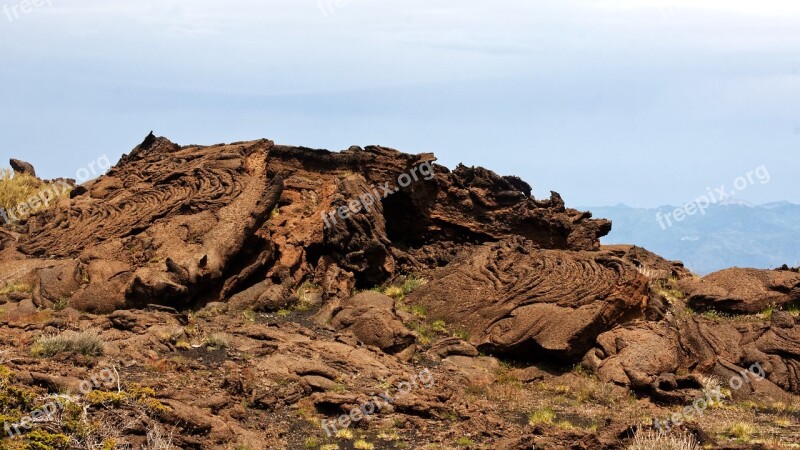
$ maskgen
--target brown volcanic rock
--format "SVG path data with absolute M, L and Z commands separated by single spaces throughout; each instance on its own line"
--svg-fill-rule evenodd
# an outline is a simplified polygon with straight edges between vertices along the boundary
M 679 279 L 691 278 L 692 274 L 684 265 L 682 262 L 668 260 L 643 248 L 633 245 L 608 245 L 601 248 L 604 250 L 612 253 L 616 256 L 632 263 L 642 275 L 650 279 L 665 279 L 674 278 Z
M 59 257 L 66 261 L 76 258 L 80 262 L 83 279 L 80 288 L 72 292 L 72 305 L 88 311 L 108 312 L 118 308 L 156 303 L 185 304 L 205 286 L 221 277 L 247 241 L 264 222 L 280 196 L 282 185 L 279 176 L 268 180 L 266 173 L 266 152 L 273 145 L 269 140 L 230 146 L 180 148 L 162 137 L 138 147 L 105 176 L 87 185 L 71 199 L 67 207 L 60 205 L 33 216 L 28 221 L 28 233 L 20 241 L 19 250 L 30 255 Z
M 737 314 L 751 314 L 760 312 L 771 306 L 779 307 L 788 303 L 800 301 L 800 273 L 789 270 L 765 270 L 732 268 L 716 272 L 705 277 L 700 280 L 689 279 L 681 282 L 681 288 L 688 293 L 688 303 L 691 307 L 701 310 L 712 310 Z
M 428 316 L 461 327 L 469 333 L 471 342 L 482 348 L 531 360 L 543 357 L 554 357 L 563 362 L 582 356 L 592 345 L 597 335 L 632 317 L 641 315 L 647 296 L 646 281 L 632 265 L 608 253 L 541 250 L 528 240 L 511 239 L 495 244 L 486 244 L 463 254 L 447 266 L 434 272 L 431 282 L 409 295 L 409 301 L 424 306 Z
M 268 223 L 263 234 L 276 244 L 281 259 L 270 272 L 288 271 L 296 281 L 312 271 L 319 255 L 332 255 L 341 270 L 353 273 L 359 286 L 371 287 L 396 274 L 399 262 L 407 264 L 408 271 L 425 269 L 413 255 L 430 245 L 442 245 L 449 248 L 501 239 L 509 235 L 518 235 L 532 240 L 544 248 L 587 250 L 599 248 L 599 238 L 610 231 L 609 221 L 591 219 L 591 214 L 565 208 L 556 193 L 551 200 L 538 201 L 530 197 L 530 186 L 515 177 L 501 177 L 485 169 L 460 166 L 454 171 L 432 163 L 435 159 L 432 154 L 410 155 L 382 147 L 353 148 L 339 153 L 281 146 L 270 149 L 269 173 L 287 173 L 285 189 L 280 202 L 280 214 Z M 328 228 L 322 216 L 346 205 L 367 192 L 374 192 L 378 198 L 369 210 L 353 214 L 348 220 L 328 219 Z M 416 171 L 422 164 L 431 168 L 430 176 L 416 172 L 417 180 L 406 187 L 396 187 L 398 178 Z M 324 274 L 316 273 L 319 280 Z
M 598 238 L 610 232 L 610 223 L 606 220 L 591 220 L 591 214 L 565 208 L 560 196 L 554 192 L 549 200 L 539 201 L 532 198 L 530 185 L 515 177 L 502 177 L 484 168 L 471 168 L 460 165 L 453 171 L 432 163 L 435 159 L 432 154 L 409 155 L 384 147 L 370 146 L 363 150 L 357 147 L 338 153 L 283 146 L 276 146 L 270 153 L 270 172 L 288 172 L 298 181 L 297 185 L 287 184 L 287 190 L 317 187 L 316 191 L 336 196 L 336 191 L 344 191 L 344 199 L 333 199 L 337 207 L 354 198 L 352 194 L 370 191 L 358 185 L 355 193 L 341 188 L 344 179 L 363 179 L 367 185 L 379 187 L 378 194 L 384 195 L 383 186 L 396 187 L 400 175 L 415 173 L 414 168 L 426 163 L 430 164 L 436 175 L 416 174 L 418 180 L 403 188 L 396 188 L 382 203 L 388 229 L 386 233 L 390 239 L 422 244 L 441 240 L 476 241 L 496 240 L 511 235 L 519 235 L 532 240 L 544 248 L 583 250 L 599 248 Z M 320 185 L 337 181 L 331 189 L 319 189 Z
M 587 250 L 599 248 L 598 238 L 609 231 L 611 223 L 565 207 L 557 194 L 542 202 L 530 197 L 530 187 L 516 177 L 501 177 L 485 169 L 459 166 L 454 172 L 434 164 L 432 154 L 410 155 L 382 147 L 353 148 L 339 153 L 276 145 L 266 140 L 211 146 L 180 146 L 151 134 L 104 176 L 75 189 L 68 200 L 29 217 L 17 241 L 4 240 L 7 252 L 48 260 L 48 274 L 24 274 L 38 280 L 36 302 L 45 306 L 69 297 L 71 305 L 86 311 L 104 312 L 156 303 L 178 306 L 223 299 L 248 291 L 234 302 L 254 309 L 280 306 L 282 299 L 271 294 L 263 299 L 269 285 L 288 293 L 307 280 L 323 286 L 324 301 L 347 299 L 353 286 L 367 287 L 382 283 L 403 270 L 425 270 L 426 264 L 415 257 L 431 243 L 450 255 L 465 247 L 514 235 L 524 237 L 544 248 Z M 344 220 L 325 215 L 368 193 L 373 193 L 372 205 Z
M 785 397 L 783 390 L 800 393 L 800 320 L 784 312 L 776 312 L 771 323 L 728 323 L 682 314 L 660 322 L 635 322 L 602 334 L 597 339 L 597 347 L 588 352 L 582 363 L 596 372 L 601 380 L 615 383 L 648 393 L 657 399 L 672 402 L 686 402 L 698 397 L 699 375 L 715 375 L 725 388 L 731 378 L 757 364 L 765 371 L 766 379 L 758 382 L 746 383 L 744 388 L 733 391 L 734 397 L 741 398 L 756 394 L 776 398 Z M 681 383 L 674 376 L 678 373 L 691 374 Z M 664 382 L 669 379 L 677 380 L 672 384 Z
M 123 404 L 131 423 L 117 425 L 126 443 L 141 448 L 150 426 L 158 424 L 175 434 L 176 448 L 303 448 L 313 441 L 329 443 L 317 419 L 335 420 L 383 394 L 393 398 L 374 415 L 351 427 L 358 439 L 370 439 L 391 428 L 410 449 L 433 443 L 445 447 L 466 436 L 482 448 L 570 447 L 575 448 L 620 448 L 652 404 L 644 398 L 620 408 L 608 408 L 629 392 L 567 369 L 582 356 L 600 380 L 626 386 L 666 404 L 688 402 L 702 396 L 702 375 L 714 375 L 724 382 L 758 362 L 767 378 L 733 394 L 758 399 L 800 391 L 800 321 L 788 313 L 777 310 L 768 323 L 748 316 L 732 322 L 687 314 L 673 283 L 692 278 L 683 266 L 634 246 L 599 247 L 598 238 L 609 231 L 610 223 L 566 207 L 556 192 L 547 200 L 532 199 L 530 186 L 516 177 L 501 177 L 486 169 L 461 166 L 452 171 L 436 164 L 432 154 L 410 155 L 382 147 L 353 148 L 339 153 L 276 145 L 266 140 L 205 147 L 182 147 L 152 134 L 106 175 L 73 190 L 71 196 L 0 235 L 0 286 L 19 284 L 1 299 L 0 364 L 10 366 L 21 381 L 54 390 L 90 376 L 90 367 L 119 367 L 123 389 L 152 386 L 166 410 L 150 416 Z M 29 345 L 43 335 L 97 329 L 106 353 L 97 359 L 73 355 L 31 359 Z M 395 311 L 395 300 L 374 292 L 353 293 L 377 285 L 398 285 L 412 273 L 429 279 L 404 301 L 425 307 L 425 314 Z M 786 273 L 758 279 L 765 290 L 796 297 Z M 367 193 L 373 193 L 371 204 L 346 220 L 329 215 Z M 530 425 L 531 408 L 554 406 L 556 425 Z M 86 409 L 91 420 L 119 415 L 106 407 Z M 467 339 L 455 338 L 430 322 L 444 320 L 449 331 L 464 331 Z M 414 173 L 417 180 L 396 189 L 398 178 Z M 513 364 L 545 359 L 541 367 Z M 517 359 L 504 362 L 479 351 Z
M 338 330 L 346 330 L 351 332 L 362 342 L 368 345 L 373 345 L 388 353 L 398 353 L 414 344 L 416 340 L 414 336 L 405 326 L 395 312 L 393 299 L 384 295 L 374 292 L 362 292 L 342 302 L 341 310 L 336 311 L 331 321 L 331 326 Z
M 34 168 L 32 164 L 16 159 L 11 158 L 9 163 L 12 169 L 15 173 L 25 174 L 30 175 L 35 177 L 36 173 Z

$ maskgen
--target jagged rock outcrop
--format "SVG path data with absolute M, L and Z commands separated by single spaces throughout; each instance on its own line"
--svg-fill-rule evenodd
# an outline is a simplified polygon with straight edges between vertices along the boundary
M 508 235 L 523 236 L 543 248 L 582 250 L 598 249 L 598 238 L 610 230 L 608 221 L 591 219 L 591 214 L 566 209 L 557 193 L 544 202 L 530 198 L 530 187 L 516 177 L 501 177 L 485 169 L 459 166 L 454 172 L 435 164 L 432 154 L 410 155 L 382 147 L 353 148 L 339 153 L 276 145 L 266 140 L 205 147 L 182 147 L 151 134 L 105 175 L 73 190 L 70 199 L 29 217 L 18 242 L 4 244 L 13 258 L 30 257 L 49 260 L 47 271 L 26 276 L 36 282 L 37 304 L 46 305 L 70 298 L 70 305 L 86 311 L 104 312 L 156 303 L 178 306 L 229 298 L 250 289 L 260 290 L 253 299 L 238 297 L 236 303 L 252 301 L 254 306 L 280 300 L 258 298 L 272 286 L 279 286 L 281 292 L 290 292 L 305 280 L 325 285 L 325 300 L 346 298 L 353 286 L 373 286 L 397 275 L 399 266 L 420 267 L 414 252 L 430 243 L 447 243 L 452 248 L 501 239 Z M 352 204 L 362 198 L 362 208 L 345 219 L 336 215 L 338 208 Z
M 60 258 L 61 272 L 70 271 L 71 275 L 57 278 L 58 287 L 41 288 L 44 279 L 39 275 L 38 289 L 43 292 L 58 291 L 61 297 L 47 299 L 54 302 L 68 296 L 73 307 L 94 312 L 108 312 L 121 308 L 157 303 L 184 305 L 204 294 L 208 286 L 221 280 L 246 243 L 266 221 L 281 195 L 283 184 L 280 175 L 268 179 L 266 167 L 267 152 L 273 144 L 268 140 L 227 146 L 180 148 L 163 138 L 146 140 L 106 175 L 81 187 L 68 202 L 34 215 L 27 220 L 28 233 L 21 238 L 18 246 L 21 253 L 44 258 Z

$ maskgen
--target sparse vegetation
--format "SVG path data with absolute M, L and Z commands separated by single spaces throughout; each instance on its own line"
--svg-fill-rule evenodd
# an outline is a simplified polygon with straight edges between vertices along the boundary
M 674 304 L 676 301 L 685 299 L 686 295 L 678 286 L 678 280 L 675 278 L 671 278 L 667 279 L 657 279 L 651 283 L 651 291 L 657 294 Z
M 25 174 L 15 174 L 11 169 L 0 169 L 0 207 L 9 210 L 16 207 L 20 203 L 27 202 L 46 186 L 44 182 L 33 176 Z
M 632 444 L 627 447 L 627 450 L 699 450 L 700 448 L 695 438 L 689 434 L 677 434 L 673 433 L 667 434 L 662 434 L 651 430 L 649 431 L 640 431 L 635 436 Z
M 63 353 L 75 353 L 87 356 L 101 356 L 104 352 L 104 343 L 97 330 L 87 330 L 82 332 L 67 331 L 57 335 L 50 335 L 42 336 L 36 340 L 31 349 L 31 353 L 37 357 L 51 357 Z
M 445 320 L 437 320 L 431 324 L 431 330 L 435 331 L 438 333 L 447 333 L 447 324 L 443 321 Z
M 351 440 L 355 437 L 353 431 L 348 428 L 343 428 L 336 433 L 336 437 L 343 440 Z
M 181 327 L 176 326 L 165 331 L 161 333 L 160 337 L 161 341 L 174 345 L 184 339 L 186 335 L 185 330 Z
M 254 323 L 256 322 L 256 318 L 257 316 L 255 312 L 251 309 L 247 309 L 242 312 L 242 315 L 247 322 Z
M 225 349 L 230 346 L 230 338 L 227 334 L 223 333 L 213 333 L 207 337 L 203 345 L 210 350 L 216 350 Z
M 0 439 L 0 450 L 64 450 L 77 448 L 110 450 L 125 447 L 123 432 L 129 425 L 121 411 L 131 412 L 135 417 L 156 416 L 168 409 L 155 398 L 155 391 L 132 383 L 126 390 L 108 392 L 95 390 L 83 396 L 60 394 L 41 394 L 31 389 L 15 387 L 13 373 L 0 365 L 0 423 L 18 423 L 25 418 L 31 418 L 42 413 L 44 406 L 58 404 L 58 411 L 33 428 L 23 432 L 19 438 L 12 441 Z M 175 448 L 171 443 L 173 434 L 166 434 L 160 424 L 154 421 L 147 424 L 147 449 L 168 450 Z M 109 414 L 96 414 L 100 410 L 109 412 Z
M 375 446 L 367 441 L 362 439 L 358 439 L 360 440 L 355 441 L 353 445 L 354 449 L 361 450 L 374 450 Z
M 292 310 L 300 312 L 308 312 L 314 307 L 316 303 L 313 297 L 320 289 L 318 285 L 310 282 L 305 282 L 297 289 L 296 294 L 298 300 L 296 304 L 292 306 Z
M 770 320 L 772 317 L 775 311 L 777 310 L 776 305 L 772 304 L 768 305 L 764 310 L 759 313 L 758 312 L 758 317 L 765 320 Z
M 0 295 L 6 295 L 12 293 L 30 293 L 34 290 L 29 284 L 22 282 L 14 282 L 16 283 L 11 283 L 4 286 L 0 289 Z
M 401 302 L 405 300 L 406 296 L 427 283 L 428 281 L 424 278 L 412 275 L 409 275 L 400 286 L 390 286 L 384 289 L 383 293 L 388 296 L 393 298 L 396 300 Z
M 467 447 L 475 445 L 474 441 L 467 436 L 462 436 L 456 441 L 456 445 L 463 447 Z
M 727 434 L 731 437 L 742 443 L 748 443 L 755 432 L 755 428 L 751 424 L 742 422 L 738 422 L 728 427 Z
M 393 286 L 389 286 L 382 292 L 386 295 L 398 301 L 403 301 L 405 298 L 405 294 L 401 287 Z
M 713 399 L 720 396 L 720 393 L 722 398 L 725 398 L 726 396 L 723 392 L 721 383 L 719 379 L 710 375 L 709 377 L 701 377 L 700 381 L 701 381 L 703 393 L 706 399 L 710 399 L 708 403 L 708 407 L 714 407 L 719 406 L 719 402 Z
M 542 407 L 544 408 L 539 408 L 533 411 L 528 414 L 528 421 L 531 426 L 534 426 L 542 424 L 553 424 L 556 417 L 556 415 L 553 409 L 548 407 Z
M 414 291 L 420 287 L 428 283 L 428 280 L 424 278 L 415 276 L 408 276 L 402 285 L 403 292 L 407 295 Z
M 174 434 L 165 432 L 162 426 L 155 422 L 152 422 L 150 426 L 148 426 L 146 433 L 147 445 L 146 450 L 171 450 L 175 448 L 172 443 Z
M 52 309 L 55 311 L 62 311 L 68 307 L 68 305 L 69 299 L 63 299 L 53 304 Z
M 707 309 L 702 311 L 698 311 L 686 305 L 687 312 L 694 315 L 698 315 L 715 321 L 719 321 L 731 318 L 731 316 L 725 313 L 720 312 L 714 309 Z
M 379 440 L 386 441 L 397 441 L 401 438 L 397 431 L 392 429 L 388 429 L 390 430 L 384 430 L 379 433 L 377 437 Z

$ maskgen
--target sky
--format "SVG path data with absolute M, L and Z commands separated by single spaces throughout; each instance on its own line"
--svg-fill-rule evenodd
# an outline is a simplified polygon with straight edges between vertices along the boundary
M 763 166 L 769 170 L 769 183 L 756 183 L 739 194 L 753 204 L 784 200 L 800 203 L 800 3 L 796 0 L 558 0 L 379 0 L 36 0 L 36 6 L 17 0 L 0 1 L 0 165 L 13 156 L 31 162 L 42 177 L 72 176 L 104 155 L 113 161 L 137 145 L 150 130 L 181 144 L 208 144 L 265 138 L 284 144 L 339 150 L 355 145 L 381 145 L 412 153 L 435 152 L 440 163 L 452 168 L 459 163 L 486 167 L 504 175 L 517 175 L 531 183 L 538 198 L 557 190 L 570 206 L 625 204 L 644 207 L 684 203 Z

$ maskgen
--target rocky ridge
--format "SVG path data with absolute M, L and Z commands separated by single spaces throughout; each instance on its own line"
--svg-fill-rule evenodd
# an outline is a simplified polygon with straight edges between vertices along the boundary
M 698 279 L 677 263 L 632 246 L 600 247 L 599 238 L 610 232 L 611 222 L 566 207 L 558 193 L 538 201 L 526 181 L 463 165 L 451 170 L 436 163 L 433 154 L 408 155 L 379 145 L 336 152 L 278 145 L 268 140 L 206 146 L 181 146 L 151 134 L 102 177 L 76 187 L 68 197 L 16 224 L 0 229 L 0 283 L 3 365 L 10 373 L 0 392 L 25 392 L 40 399 L 75 385 L 100 367 L 113 366 L 125 385 L 79 402 L 88 414 L 74 420 L 110 424 L 102 436 L 98 426 L 71 436 L 69 422 L 46 428 L 48 436 L 68 436 L 73 444 L 87 445 L 91 432 L 99 441 L 150 447 L 155 432 L 170 436 L 177 448 L 422 448 L 436 444 L 444 448 L 622 448 L 651 418 L 701 397 L 709 379 L 726 380 L 758 363 L 766 380 L 729 394 L 736 401 L 766 401 L 795 406 L 800 389 L 800 320 L 796 313 L 800 283 L 796 271 L 732 269 Z M 104 341 L 101 354 L 61 351 L 48 360 L 30 349 L 43 337 L 91 329 Z M 350 435 L 328 436 L 325 425 L 370 402 L 377 391 L 392 398 L 380 412 L 349 424 Z M 400 395 L 396 388 L 425 371 L 436 382 Z M 707 445 L 724 445 L 724 439 L 691 423 L 686 429 Z M 2 415 L 18 420 L 36 404 L 3 405 Z M 544 394 L 587 402 L 572 408 L 541 403 Z M 783 408 L 779 412 L 796 424 L 800 412 Z M 31 175 L 33 167 L 17 160 L 12 167 Z M 536 419 L 545 408 L 562 421 Z M 787 439 L 797 439 L 800 432 L 788 427 Z

